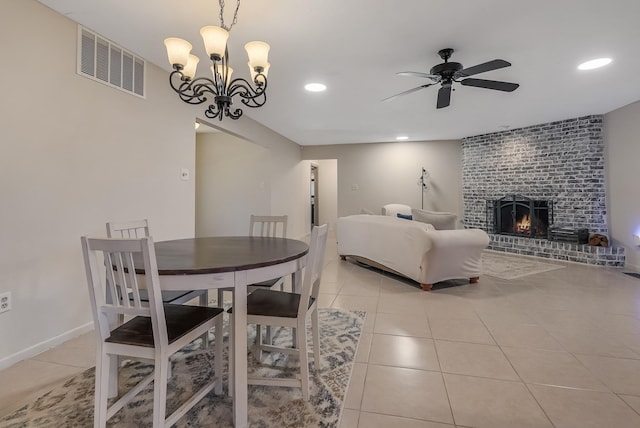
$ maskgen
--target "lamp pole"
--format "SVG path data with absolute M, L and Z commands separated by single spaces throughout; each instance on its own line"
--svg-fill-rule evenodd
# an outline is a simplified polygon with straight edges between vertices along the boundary
M 419 179 L 420 180 L 421 194 L 421 209 L 424 209 L 424 194 L 428 189 L 428 188 L 425 182 L 425 179 L 429 177 L 429 174 L 423 166 L 421 170 L 421 175 Z

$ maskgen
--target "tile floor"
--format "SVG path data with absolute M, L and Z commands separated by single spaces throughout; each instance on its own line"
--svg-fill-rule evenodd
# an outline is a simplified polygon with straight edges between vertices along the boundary
M 484 275 L 478 284 L 436 288 L 430 292 L 424 292 L 411 283 L 338 259 L 335 240 L 329 239 L 322 283 L 321 305 L 368 311 L 345 404 L 341 428 L 375 427 L 418 428 L 610 428 L 640 427 L 640 280 L 624 275 L 621 270 L 568 264 L 565 268 L 512 280 L 504 280 Z M 5 415 L 67 378 L 94 365 L 93 334 L 87 334 L 0 372 L 0 415 Z

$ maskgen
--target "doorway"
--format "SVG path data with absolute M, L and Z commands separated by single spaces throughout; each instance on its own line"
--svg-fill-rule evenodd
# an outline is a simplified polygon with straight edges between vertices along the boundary
M 311 211 L 311 228 L 319 225 L 319 191 L 318 187 L 319 183 L 319 170 L 318 165 L 311 164 L 310 177 L 310 195 Z

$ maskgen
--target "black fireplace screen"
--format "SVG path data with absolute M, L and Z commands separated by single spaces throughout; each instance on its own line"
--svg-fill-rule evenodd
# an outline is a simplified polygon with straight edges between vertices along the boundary
M 546 200 L 535 200 L 519 195 L 509 195 L 497 200 L 487 201 L 487 225 L 493 225 L 492 233 L 529 237 L 547 238 L 548 234 L 549 225 L 553 223 L 553 205 L 552 201 Z

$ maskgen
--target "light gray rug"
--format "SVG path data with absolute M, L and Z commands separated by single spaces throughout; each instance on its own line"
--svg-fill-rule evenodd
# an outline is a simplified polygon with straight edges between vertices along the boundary
M 508 256 L 498 253 L 485 251 L 482 255 L 482 268 L 483 274 L 496 277 L 503 279 L 515 279 L 530 275 L 554 270 L 566 267 L 562 265 L 541 262 L 531 258 L 512 256 Z
M 249 426 L 262 428 L 305 427 L 337 427 L 342 409 L 365 316 L 364 312 L 335 309 L 319 309 L 322 369 L 312 377 L 309 402 L 303 401 L 300 388 L 249 386 Z M 93 425 L 94 379 L 94 367 L 76 376 L 29 404 L 0 420 L 0 427 L 89 427 Z M 189 396 L 191 388 L 204 382 L 213 371 L 213 351 L 209 349 L 202 350 L 200 339 L 174 357 L 172 378 L 169 383 L 167 402 L 167 414 L 175 410 L 177 401 Z M 212 392 L 202 400 L 175 425 L 179 427 L 232 427 L 232 400 L 225 395 L 217 396 Z M 151 427 L 153 390 L 152 385 L 110 419 L 108 426 L 130 428 Z M 262 365 L 249 355 L 249 371 L 263 376 L 286 377 L 299 376 L 299 364 L 297 358 L 275 353 L 264 353 Z M 143 362 L 130 362 L 120 370 L 120 381 L 124 388 L 129 388 L 152 371 L 153 366 Z M 291 344 L 291 329 L 277 329 L 274 338 L 275 344 Z M 248 341 L 252 344 L 256 329 L 250 329 Z M 275 370 L 265 363 L 276 365 L 279 369 Z M 226 391 L 226 366 L 225 362 L 225 387 Z

